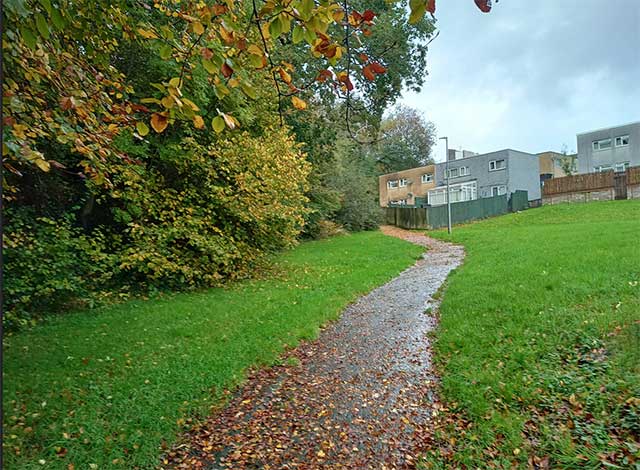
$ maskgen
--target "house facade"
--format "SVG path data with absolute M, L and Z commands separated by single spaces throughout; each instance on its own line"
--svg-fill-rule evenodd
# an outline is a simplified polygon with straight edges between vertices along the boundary
M 629 124 L 586 132 L 577 134 L 578 164 L 578 173 L 582 174 L 612 170 L 620 172 L 631 166 L 640 166 L 640 121 Z
M 550 151 L 538 153 L 540 182 L 542 184 L 549 179 L 567 176 L 577 172 L 577 155 L 564 155 L 566 154 Z M 566 173 L 565 169 L 570 170 L 570 173 Z
M 381 207 L 387 207 L 397 205 L 416 205 L 427 199 L 426 195 L 429 189 L 435 187 L 435 165 L 428 165 L 402 171 L 386 174 L 379 177 L 379 193 L 380 197 L 379 201 Z
M 529 201 L 541 199 L 539 171 L 539 159 L 537 155 L 508 149 L 448 161 L 451 203 L 512 193 L 518 190 L 527 190 Z M 427 204 L 434 205 L 446 204 L 446 161 L 435 165 L 436 186 L 427 192 Z

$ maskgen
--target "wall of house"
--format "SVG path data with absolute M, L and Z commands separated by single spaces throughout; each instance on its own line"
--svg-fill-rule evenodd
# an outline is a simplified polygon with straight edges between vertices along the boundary
M 630 166 L 636 166 L 640 165 L 640 122 L 583 133 L 577 135 L 578 161 L 578 171 L 580 174 L 593 172 L 595 167 L 600 166 L 612 166 L 617 163 L 626 162 L 630 162 Z M 613 141 L 612 147 L 604 150 L 593 150 L 593 141 L 604 139 L 611 138 Z M 622 135 L 630 135 L 629 145 L 622 147 L 615 147 L 615 138 Z
M 508 192 L 511 193 L 517 190 L 527 190 L 529 201 L 541 199 L 541 192 L 539 176 L 539 160 L 537 155 L 527 153 L 513 150 L 508 150 L 509 159 L 507 170 L 509 173 L 508 182 Z
M 503 185 L 508 187 L 508 172 L 506 169 L 489 172 L 489 161 L 497 159 L 503 159 L 508 160 L 508 150 L 502 150 L 500 151 L 449 161 L 449 169 L 459 168 L 464 166 L 469 167 L 469 175 L 450 179 L 450 184 L 455 184 L 472 181 L 477 181 L 477 198 L 483 198 L 492 196 L 491 191 L 491 186 L 499 186 Z M 446 179 L 445 174 L 446 162 L 436 164 L 436 186 L 446 186 Z
M 408 205 L 415 205 L 415 197 L 426 198 L 427 191 L 435 186 L 435 165 L 428 165 L 398 172 L 383 175 L 379 177 L 379 190 L 380 198 L 379 202 L 381 207 L 388 207 L 391 201 L 406 199 Z M 386 182 L 393 180 L 399 180 L 404 178 L 408 180 L 406 187 L 389 189 Z M 434 181 L 430 183 L 422 183 L 422 175 L 427 173 L 434 174 Z

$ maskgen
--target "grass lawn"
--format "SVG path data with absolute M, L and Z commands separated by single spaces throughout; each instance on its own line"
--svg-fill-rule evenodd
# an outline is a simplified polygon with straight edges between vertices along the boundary
M 229 288 L 177 295 L 167 299 L 131 302 L 94 311 L 79 312 L 55 318 L 28 331 L 4 339 L 4 468 L 59 468 L 63 469 L 116 468 L 152 468 L 160 463 L 159 457 L 189 420 L 221 402 L 225 391 L 238 385 L 248 367 L 275 363 L 285 347 L 316 336 L 320 326 L 335 318 L 350 301 L 393 277 L 416 260 L 422 251 L 420 247 L 374 232 L 369 232 L 306 243 L 276 258 L 274 279 L 238 283 Z
M 464 265 L 451 275 L 441 308 L 441 321 L 435 345 L 436 359 L 442 376 L 441 393 L 446 408 L 441 417 L 436 448 L 426 455 L 425 468 L 559 468 L 563 469 L 638 468 L 640 432 L 640 201 L 616 201 L 585 204 L 549 206 L 454 228 L 453 241 L 464 245 L 468 254 Z M 432 234 L 440 239 L 450 239 L 445 230 Z

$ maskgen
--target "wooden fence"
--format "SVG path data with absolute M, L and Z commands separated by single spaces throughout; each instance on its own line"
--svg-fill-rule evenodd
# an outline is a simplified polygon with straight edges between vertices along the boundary
M 614 186 L 614 171 L 606 171 L 606 172 L 575 175 L 550 179 L 545 181 L 542 192 L 543 196 L 552 196 L 558 194 L 577 192 L 598 190 L 599 189 L 610 188 Z
M 635 166 L 637 167 L 632 167 L 627 169 L 627 184 L 630 185 L 640 184 L 640 166 Z

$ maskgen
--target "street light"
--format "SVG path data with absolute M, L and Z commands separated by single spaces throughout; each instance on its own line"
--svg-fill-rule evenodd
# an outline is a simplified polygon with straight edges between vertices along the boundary
M 446 151 L 445 152 L 445 169 L 446 185 L 446 189 L 447 197 L 446 195 L 447 209 L 448 234 L 452 234 L 451 219 L 451 212 L 450 197 L 449 174 L 449 169 L 448 160 L 449 162 L 448 153 L 448 137 L 441 137 L 440 140 L 445 140 Z

